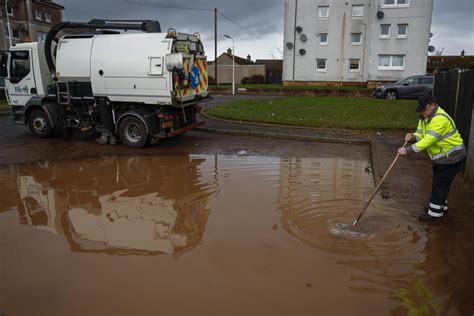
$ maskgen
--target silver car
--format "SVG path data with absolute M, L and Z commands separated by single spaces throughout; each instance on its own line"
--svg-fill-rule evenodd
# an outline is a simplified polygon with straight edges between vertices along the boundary
M 373 96 L 380 98 L 392 99 L 403 98 L 410 99 L 408 98 L 416 99 L 421 96 L 425 94 L 432 94 L 433 89 L 434 77 L 430 75 L 424 75 L 422 76 L 415 76 L 406 78 L 395 83 L 385 84 L 387 85 L 377 86 L 373 91 Z

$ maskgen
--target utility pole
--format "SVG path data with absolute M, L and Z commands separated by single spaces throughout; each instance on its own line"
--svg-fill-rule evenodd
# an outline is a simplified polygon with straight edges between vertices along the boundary
M 10 46 L 9 50 L 12 46 L 12 35 L 10 23 L 8 12 L 8 0 L 5 0 L 5 12 L 7 19 L 7 25 L 9 36 L 9 42 Z
M 217 66 L 218 68 L 217 59 L 217 16 L 218 12 L 216 7 L 215 10 L 215 48 L 215 56 L 214 67 L 214 71 L 215 85 L 217 88 L 218 84 L 218 77 Z

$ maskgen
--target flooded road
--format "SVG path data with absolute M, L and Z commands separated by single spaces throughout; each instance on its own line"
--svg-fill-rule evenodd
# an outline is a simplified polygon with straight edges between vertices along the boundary
M 416 221 L 413 213 L 393 200 L 384 200 L 378 196 L 360 223 L 357 234 L 338 236 L 333 233 L 334 227 L 352 222 L 374 189 L 373 177 L 367 170 L 368 160 L 360 158 L 323 157 L 313 158 L 183 155 L 111 157 L 61 161 L 46 161 L 0 168 L 0 313 L 7 315 L 366 315 L 405 315 L 409 312 L 425 315 L 462 315 L 473 296 L 469 282 L 474 274 L 467 255 L 473 251 L 472 223 L 464 223 L 455 217 L 441 225 L 424 226 Z

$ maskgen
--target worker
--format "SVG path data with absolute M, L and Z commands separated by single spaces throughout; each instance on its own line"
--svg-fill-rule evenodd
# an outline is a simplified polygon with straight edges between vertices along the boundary
M 420 117 L 416 133 L 410 133 L 406 135 L 405 140 L 409 142 L 415 142 L 411 146 L 399 148 L 398 155 L 408 155 L 426 150 L 433 163 L 433 173 L 431 199 L 427 211 L 420 215 L 419 219 L 423 221 L 430 221 L 442 219 L 448 210 L 448 204 L 447 199 L 452 181 L 453 181 L 467 155 L 465 146 L 452 118 L 438 105 L 435 98 L 430 95 L 425 95 L 419 98 L 416 110 Z

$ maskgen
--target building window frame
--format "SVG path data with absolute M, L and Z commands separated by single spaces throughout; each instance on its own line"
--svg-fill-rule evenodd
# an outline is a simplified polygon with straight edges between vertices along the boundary
M 318 6 L 317 9 L 317 17 L 321 19 L 328 19 L 330 14 L 330 7 L 328 6 Z M 327 9 L 326 14 L 322 14 L 324 13 L 323 9 Z
M 382 0 L 382 8 L 397 8 L 410 7 L 410 0 Z
M 351 33 L 350 45 L 355 45 L 353 46 L 361 45 L 363 40 L 362 37 L 362 33 L 360 32 L 353 32 L 355 33 Z M 359 41 L 357 42 L 353 41 L 353 35 L 357 35 L 361 36 L 359 37 Z
M 46 22 L 51 23 L 52 23 L 52 16 L 50 12 L 44 12 L 45 20 Z
M 35 18 L 36 20 L 43 21 L 42 15 L 40 10 L 36 9 L 34 10 Z
M 391 24 L 380 24 L 380 27 L 379 38 L 383 39 L 387 39 L 390 38 L 391 28 Z M 386 34 L 381 33 L 383 32 L 383 27 L 386 26 L 388 27 L 388 33 Z
M 355 19 L 359 19 L 364 17 L 364 5 L 358 4 L 354 4 L 353 6 L 352 4 L 351 13 L 351 17 Z M 362 10 L 362 14 L 358 15 L 356 15 L 354 9 L 357 8 L 361 8 Z
M 401 24 L 397 24 L 397 38 L 407 38 L 408 36 L 408 30 L 409 26 L 408 23 L 399 23 Z M 404 34 L 400 34 L 400 26 L 405 26 L 405 32 Z
M 327 46 L 328 44 L 328 33 L 319 33 L 319 45 L 323 46 Z M 322 41 L 323 37 L 325 37 L 325 41 Z
M 406 55 L 400 54 L 395 54 L 391 55 L 385 54 L 379 54 L 378 57 L 378 70 L 394 70 L 401 71 L 405 70 L 405 63 Z M 401 56 L 402 60 L 402 65 L 394 65 L 394 61 L 396 58 L 400 58 Z M 382 65 L 381 64 L 381 58 L 388 58 L 388 64 Z
M 327 59 L 325 58 L 317 58 L 316 61 L 316 71 L 319 72 L 327 72 Z M 320 62 L 324 62 L 324 68 L 320 67 Z
M 6 12 L 7 16 L 14 17 L 14 12 L 13 7 L 7 5 L 7 7 Z
M 349 72 L 360 72 L 360 58 L 350 58 L 349 61 Z M 357 61 L 357 68 L 350 68 L 356 63 L 353 63 L 353 61 Z

